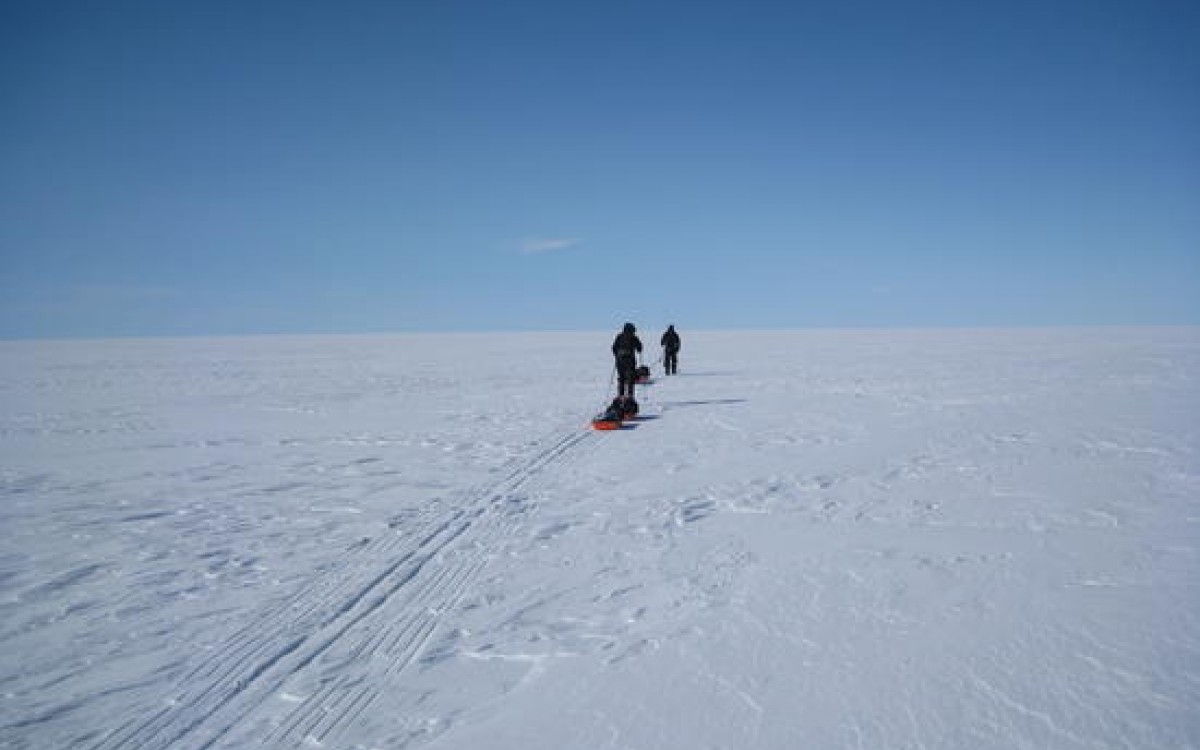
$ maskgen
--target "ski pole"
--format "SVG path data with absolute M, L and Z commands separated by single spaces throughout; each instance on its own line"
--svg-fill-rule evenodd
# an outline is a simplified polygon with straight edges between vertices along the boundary
M 610 376 L 604 392 L 603 400 L 601 404 L 602 408 L 607 407 L 608 396 L 611 392 L 611 389 L 617 372 L 615 362 L 613 367 L 610 371 Z

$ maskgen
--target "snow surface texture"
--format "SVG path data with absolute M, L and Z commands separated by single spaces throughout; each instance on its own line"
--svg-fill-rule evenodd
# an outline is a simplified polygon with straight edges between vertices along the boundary
M 586 424 L 611 396 L 609 333 L 0 343 L 0 748 L 107 750 L 229 748 L 620 748 L 654 750 L 717 748 L 1200 748 L 1200 330 L 1170 329 L 889 332 L 690 333 L 685 329 L 680 374 L 639 390 L 645 419 L 620 432 L 593 432 Z

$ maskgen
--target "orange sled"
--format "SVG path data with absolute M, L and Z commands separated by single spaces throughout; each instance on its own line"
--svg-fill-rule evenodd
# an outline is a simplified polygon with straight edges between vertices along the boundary
M 598 430 L 615 430 L 620 429 L 622 422 L 619 420 L 606 419 L 602 417 L 598 417 L 592 420 L 592 428 Z

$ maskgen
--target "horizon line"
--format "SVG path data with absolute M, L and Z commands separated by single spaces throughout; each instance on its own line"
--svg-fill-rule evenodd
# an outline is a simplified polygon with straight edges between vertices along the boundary
M 51 342 L 65 343 L 76 342 L 179 340 L 249 339 L 258 338 L 309 338 L 415 336 L 454 336 L 582 334 L 609 333 L 620 329 L 620 323 L 607 328 L 514 329 L 402 329 L 363 331 L 289 331 L 117 334 L 24 336 L 0 336 L 0 344 Z M 1036 324 L 965 324 L 919 325 L 899 324 L 859 325 L 761 326 L 757 327 L 743 326 L 682 328 L 692 334 L 713 333 L 825 332 L 952 331 L 1114 330 L 1133 330 L 1200 329 L 1200 323 L 1040 323 Z M 639 333 L 644 333 L 648 328 L 639 326 Z

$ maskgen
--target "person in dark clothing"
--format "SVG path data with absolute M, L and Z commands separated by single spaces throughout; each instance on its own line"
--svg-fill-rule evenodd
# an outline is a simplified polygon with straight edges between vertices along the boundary
M 664 367 L 667 375 L 677 374 L 678 358 L 678 353 L 681 347 L 681 339 L 671 324 L 661 338 L 661 344 L 664 349 Z
M 641 341 L 637 336 L 635 326 L 631 323 L 626 323 L 621 331 L 614 340 L 612 347 L 618 378 L 618 397 L 628 396 L 631 400 L 634 395 L 634 386 L 636 378 L 637 358 L 643 349 Z

